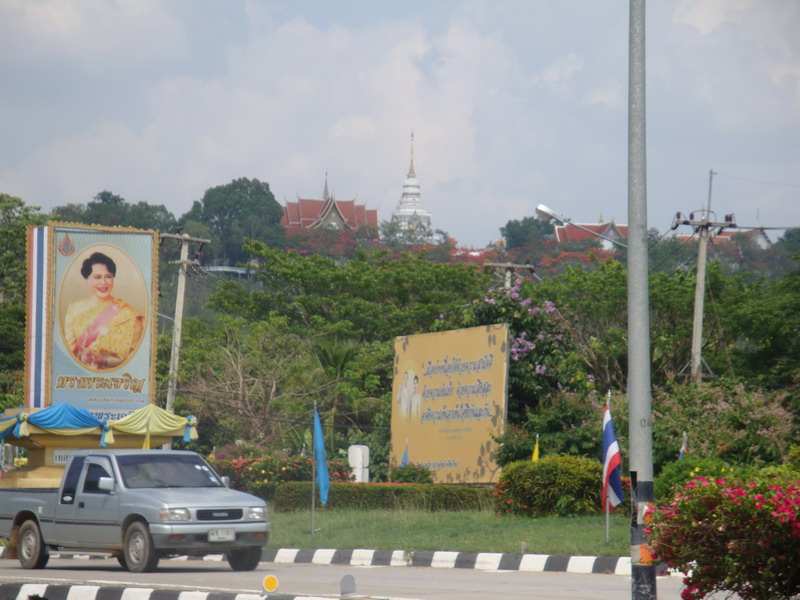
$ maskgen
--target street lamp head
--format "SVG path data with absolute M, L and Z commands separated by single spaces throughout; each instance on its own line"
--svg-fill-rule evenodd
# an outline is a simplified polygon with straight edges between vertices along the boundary
M 543 204 L 538 204 L 535 210 L 538 216 L 543 219 L 548 221 L 553 219 L 562 223 L 566 223 L 566 219 L 557 213 L 549 207 Z

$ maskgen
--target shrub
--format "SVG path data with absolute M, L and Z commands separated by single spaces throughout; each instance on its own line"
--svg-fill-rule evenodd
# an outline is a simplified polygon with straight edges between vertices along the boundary
M 498 484 L 495 491 L 496 507 L 499 513 L 534 516 L 585 514 L 599 511 L 601 507 L 601 487 L 602 467 L 599 461 L 586 458 L 564 455 L 546 456 L 538 462 L 520 461 L 508 464 L 504 467 Z
M 690 452 L 699 456 L 716 457 L 732 465 L 763 465 L 777 462 L 787 455 L 791 441 L 798 438 L 797 422 L 788 408 L 787 392 L 767 392 L 748 390 L 742 385 L 721 380 L 699 388 L 689 385 L 674 385 L 656 392 L 653 399 L 654 415 L 653 437 L 654 461 L 657 468 L 678 456 L 683 431 L 688 431 Z
M 433 511 L 444 510 L 478 510 L 492 506 L 492 488 L 483 488 L 438 484 L 409 484 L 355 483 L 345 484 L 331 483 L 326 509 L 346 508 L 351 509 L 420 509 Z M 311 509 L 311 482 L 287 482 L 278 486 L 273 497 L 272 510 L 279 512 Z
M 684 580 L 686 587 L 681 595 L 684 600 L 703 598 L 715 591 L 731 591 L 744 600 L 767 600 L 792 598 L 800 592 L 800 481 L 783 485 L 761 481 L 744 482 L 699 476 L 685 485 L 672 502 L 652 512 L 650 525 L 645 530 L 655 557 L 666 562 L 668 566 L 689 574 Z
M 230 476 L 232 488 L 242 490 L 268 500 L 272 500 L 276 487 L 281 483 L 291 481 L 312 481 L 312 474 L 313 462 L 311 458 L 289 458 L 274 455 L 255 458 L 235 458 L 216 461 L 210 461 L 219 474 Z M 346 482 L 350 480 L 350 471 L 343 463 L 336 461 L 328 461 L 329 474 L 332 482 Z
M 213 453 L 213 460 L 217 461 L 230 460 L 236 458 L 255 458 L 265 456 L 269 453 L 266 447 L 254 442 L 246 441 L 239 441 L 239 442 L 222 446 Z
M 395 483 L 433 483 L 433 474 L 430 468 L 418 464 L 410 463 L 405 466 L 391 467 L 389 472 L 390 480 Z
M 498 466 L 502 467 L 513 462 L 525 460 L 531 457 L 535 442 L 535 437 L 530 434 L 523 426 L 511 423 L 509 423 L 506 427 L 502 435 L 493 438 L 497 445 L 494 457 Z
M 699 457 L 691 455 L 684 459 L 671 462 L 664 466 L 654 480 L 654 493 L 657 502 L 665 502 L 672 498 L 674 494 L 697 475 L 712 477 L 731 476 L 731 466 L 720 459 L 716 458 Z

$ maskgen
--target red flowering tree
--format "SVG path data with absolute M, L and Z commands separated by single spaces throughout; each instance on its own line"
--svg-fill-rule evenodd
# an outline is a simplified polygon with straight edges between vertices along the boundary
M 682 598 L 688 600 L 703 598 L 716 591 L 731 591 L 744 600 L 772 600 L 793 598 L 800 594 L 800 481 L 782 484 L 759 481 L 746 483 L 698 476 L 687 484 L 667 506 L 660 507 L 651 513 L 652 521 L 646 530 L 654 555 L 671 567 L 687 573 Z

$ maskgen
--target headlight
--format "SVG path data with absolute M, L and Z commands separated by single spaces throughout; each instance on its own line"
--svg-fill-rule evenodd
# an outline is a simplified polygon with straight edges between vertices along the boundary
M 248 513 L 248 518 L 254 520 L 265 520 L 266 511 L 265 507 L 250 507 Z
M 190 520 L 190 514 L 188 509 L 184 508 L 172 508 L 168 509 L 162 509 L 159 513 L 159 519 L 162 521 L 186 521 Z

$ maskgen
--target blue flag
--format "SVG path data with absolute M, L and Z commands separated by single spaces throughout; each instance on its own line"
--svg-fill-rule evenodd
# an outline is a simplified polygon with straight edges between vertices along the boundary
M 408 451 L 408 440 L 406 440 L 405 449 L 401 460 L 400 467 L 405 467 L 407 466 L 409 462 Z
M 316 464 L 317 474 L 317 480 L 319 488 L 320 498 L 321 504 L 326 505 L 328 498 L 328 494 L 330 486 L 330 480 L 325 450 L 321 424 L 319 416 L 315 406 L 314 415 L 314 438 L 313 442 L 314 448 L 314 460 Z

